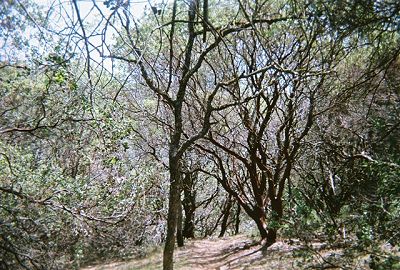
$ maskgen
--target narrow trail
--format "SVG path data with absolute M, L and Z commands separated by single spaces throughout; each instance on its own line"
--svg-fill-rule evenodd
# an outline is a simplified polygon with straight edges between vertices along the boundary
M 297 245 L 290 245 L 284 242 L 277 242 L 266 250 L 259 245 L 255 243 L 248 237 L 241 235 L 232 237 L 213 239 L 205 239 L 188 241 L 184 247 L 176 249 L 174 260 L 175 269 L 182 270 L 208 270 L 215 269 L 219 270 L 242 269 L 250 269 L 259 270 L 272 269 L 277 270 L 282 269 L 302 269 L 306 264 L 302 257 L 295 257 L 293 251 L 301 247 Z M 83 268 L 82 270 L 139 270 L 162 269 L 162 251 L 144 258 L 121 262 L 117 262 L 104 265 Z M 328 255 L 341 252 L 339 251 L 329 250 L 331 251 L 323 251 L 322 255 Z M 340 269 L 331 266 L 329 269 Z M 315 257 L 315 262 L 319 259 Z

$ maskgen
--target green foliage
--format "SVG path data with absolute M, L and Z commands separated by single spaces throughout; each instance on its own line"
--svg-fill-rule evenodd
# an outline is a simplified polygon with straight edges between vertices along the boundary
M 386 256 L 371 256 L 371 260 L 369 264 L 372 270 L 399 270 L 400 268 L 400 257 L 398 256 L 392 255 L 390 254 Z
M 399 269 L 399 258 L 394 253 L 383 254 L 371 248 L 382 242 L 399 245 L 400 199 L 399 66 L 399 4 L 395 1 L 246 1 L 209 1 L 208 25 L 202 24 L 201 8 L 197 10 L 194 26 L 195 35 L 190 65 L 182 61 L 189 53 L 187 22 L 187 2 L 179 0 L 173 38 L 171 32 L 171 3 L 167 4 L 161 14 L 144 13 L 140 22 L 130 18 L 129 4 L 118 1 L 104 1 L 109 17 L 100 17 L 100 23 L 68 21 L 76 16 L 65 16 L 65 29 L 56 34 L 49 19 L 55 15 L 49 10 L 47 19 L 27 1 L 6 0 L 0 4 L 0 36 L 2 44 L 0 73 L 0 269 L 78 269 L 82 264 L 102 258 L 121 257 L 144 250 L 143 246 L 163 242 L 167 207 L 169 135 L 182 128 L 181 141 L 201 131 L 207 107 L 213 108 L 210 124 L 228 150 L 237 150 L 237 155 L 222 156 L 221 162 L 227 168 L 229 181 L 244 179 L 242 183 L 232 185 L 234 191 L 244 191 L 243 199 L 256 197 L 251 185 L 258 185 L 261 178 L 278 179 L 285 170 L 285 177 L 274 183 L 264 182 L 272 192 L 284 186 L 284 217 L 270 211 L 267 195 L 257 202 L 268 215 L 267 228 L 280 231 L 285 236 L 310 241 L 317 238 L 332 242 L 345 238 L 355 242 L 359 252 L 366 250 L 377 253 L 371 259 L 371 269 Z M 202 171 L 192 188 L 196 198 L 196 235 L 209 235 L 216 231 L 225 197 L 215 182 L 223 170 L 196 145 L 187 152 L 188 169 Z M 176 101 L 166 102 L 168 94 L 174 100 L 182 78 L 182 68 L 194 68 L 198 59 L 205 59 L 189 78 L 182 107 L 183 126 L 174 126 L 173 113 L 177 111 Z M 251 148 L 264 149 L 264 153 L 254 151 L 254 181 L 250 183 L 246 166 L 238 167 L 238 157 L 248 158 Z M 113 71 L 96 64 L 99 52 L 113 58 Z M 309 135 L 298 136 L 307 120 L 307 111 L 315 101 Z M 273 19 L 290 15 L 291 19 L 271 24 L 257 22 L 262 19 Z M 269 105 L 272 109 L 268 119 L 251 123 L 250 118 L 260 119 L 267 114 Z M 313 256 L 302 249 L 298 255 L 310 261 Z M 252 139 L 264 127 L 257 146 Z M 107 44 L 112 27 L 115 35 L 111 45 Z M 274 106 L 271 98 L 275 90 L 279 98 Z M 205 42 L 201 38 L 204 28 L 208 32 Z M 86 55 L 82 48 L 87 48 L 93 55 Z M 105 43 L 97 46 L 97 36 Z M 220 87 L 216 93 L 210 94 L 215 87 Z M 251 228 L 246 222 L 243 228 Z M 298 145 L 300 150 L 292 153 Z
M 364 0 L 360 1 L 344 0 L 336 1 L 333 3 L 325 0 L 311 1 L 309 5 L 310 16 L 314 16 L 319 19 L 323 23 L 331 27 L 336 30 L 345 31 L 354 31 L 356 30 L 364 34 L 370 33 L 377 29 L 388 31 L 395 31 L 398 26 L 398 19 L 399 5 L 397 1 L 390 0 L 384 1 Z

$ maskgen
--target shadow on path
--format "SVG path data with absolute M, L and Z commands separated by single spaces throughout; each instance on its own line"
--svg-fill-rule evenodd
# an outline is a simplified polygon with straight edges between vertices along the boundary
M 297 250 L 303 249 L 299 244 L 291 245 L 285 242 L 277 242 L 266 249 L 250 238 L 242 235 L 230 237 L 214 239 L 189 240 L 184 247 L 176 249 L 174 260 L 174 268 L 177 270 L 210 270 L 214 269 L 221 270 L 247 269 L 256 270 L 267 270 L 271 269 L 276 270 L 304 269 L 306 265 L 303 256 L 294 256 Z M 160 248 L 158 251 L 144 258 L 131 260 L 124 262 L 118 262 L 85 268 L 81 270 L 155 270 L 162 269 L 162 252 Z M 332 250 L 327 249 L 323 251 L 327 255 L 331 254 Z M 314 248 L 318 248 L 318 242 Z M 317 261 L 317 257 L 311 256 Z M 330 268 L 334 270 L 340 268 Z

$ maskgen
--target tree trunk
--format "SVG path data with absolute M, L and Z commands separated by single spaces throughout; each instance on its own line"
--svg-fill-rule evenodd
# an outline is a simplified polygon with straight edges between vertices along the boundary
M 223 216 L 221 224 L 221 229 L 220 233 L 218 237 L 223 237 L 227 229 L 229 216 L 230 216 L 230 211 L 232 207 L 232 197 L 229 195 L 223 209 Z
M 263 244 L 268 243 L 268 235 L 267 224 L 265 219 L 266 218 L 261 216 L 257 218 L 253 218 L 255 221 L 260 234 L 261 239 L 261 243 Z
M 235 218 L 235 235 L 238 235 L 239 233 L 240 221 L 240 217 L 241 207 L 239 202 L 237 202 L 237 210 Z
M 167 225 L 167 232 L 163 255 L 163 270 L 173 270 L 173 257 L 175 245 L 175 241 L 177 224 L 177 220 L 179 208 L 180 200 L 180 180 L 179 159 L 170 154 L 169 168 L 170 174 L 170 179 L 169 202 L 168 214 Z
M 267 245 L 267 247 L 269 243 L 268 238 L 268 228 L 266 220 L 266 213 L 262 207 L 258 206 L 259 207 L 255 206 L 257 207 L 249 212 L 249 209 L 244 208 L 247 213 L 253 219 L 257 226 L 261 239 L 261 244 L 263 245 Z
M 183 231 L 183 236 L 186 238 L 194 238 L 194 221 L 196 205 L 195 206 L 196 198 L 196 194 L 194 188 L 194 178 L 196 177 L 196 173 L 187 173 L 183 181 L 183 184 L 184 198 L 182 203 L 185 214 L 184 226 Z
M 184 245 L 184 241 L 182 227 L 182 204 L 180 200 L 180 195 L 179 197 L 179 204 L 177 222 L 177 243 L 178 247 L 183 247 Z
M 265 246 L 269 246 L 276 242 L 277 236 L 277 231 L 281 221 L 283 214 L 283 208 L 282 199 L 278 197 L 271 200 L 271 205 L 272 213 L 271 222 L 269 222 L 273 225 L 268 228 L 267 242 Z
M 275 243 L 277 238 L 277 229 L 275 228 L 269 228 L 268 231 L 266 241 L 264 245 L 264 246 L 268 247 Z
M 185 211 L 185 216 L 183 232 L 183 236 L 186 238 L 194 238 L 194 228 L 195 230 L 194 223 L 194 211 Z

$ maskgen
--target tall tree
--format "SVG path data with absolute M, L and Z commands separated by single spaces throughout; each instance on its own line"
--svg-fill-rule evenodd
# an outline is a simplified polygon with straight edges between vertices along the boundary
M 301 19 L 296 19 L 270 26 L 267 30 L 255 27 L 254 32 L 245 32 L 238 35 L 235 44 L 236 56 L 234 62 L 238 63 L 238 68 L 250 74 L 244 81 L 229 88 L 229 98 L 239 103 L 235 107 L 220 113 L 214 120 L 220 124 L 214 126 L 210 131 L 207 138 L 214 147 L 207 145 L 200 146 L 214 161 L 218 171 L 211 172 L 228 192 L 237 200 L 248 215 L 255 221 L 262 240 L 267 246 L 276 242 L 277 232 L 283 216 L 285 187 L 290 179 L 292 171 L 298 160 L 303 146 L 303 142 L 319 113 L 314 107 L 330 89 L 330 76 L 343 53 L 341 45 L 327 36 L 320 24 Z M 245 98 L 250 98 L 247 102 L 239 102 Z
M 154 21 L 158 22 L 159 50 L 153 54 L 154 48 L 147 52 L 140 42 L 136 42 L 133 37 L 138 37 L 138 32 L 130 27 L 133 22 L 126 12 L 122 11 L 124 17 L 120 17 L 125 33 L 121 37 L 124 43 L 124 53 L 113 52 L 110 57 L 136 66 L 135 73 L 141 76 L 143 84 L 155 94 L 163 103 L 163 119 L 169 132 L 168 153 L 168 166 L 170 181 L 166 244 L 165 242 L 163 265 L 163 269 L 173 269 L 173 258 L 180 201 L 182 161 L 184 154 L 195 142 L 205 136 L 210 128 L 212 113 L 226 108 L 235 105 L 237 101 L 230 104 L 221 103 L 213 104 L 214 99 L 218 96 L 222 96 L 227 86 L 238 83 L 239 80 L 248 76 L 247 74 L 234 74 L 230 76 L 221 75 L 208 62 L 223 49 L 228 49 L 229 37 L 239 32 L 252 28 L 254 23 L 267 25 L 287 19 L 279 16 L 272 18 L 259 17 L 255 22 L 243 22 L 237 20 L 235 14 L 225 11 L 226 23 L 217 22 L 213 24 L 211 19 L 212 14 L 208 11 L 207 29 L 197 28 L 197 20 L 202 20 L 198 1 L 193 0 L 183 4 L 177 1 L 172 2 L 172 11 L 168 13 L 169 17 L 161 22 L 157 16 Z M 198 114 L 194 121 L 189 126 L 185 126 L 185 120 L 194 113 Z M 187 9 L 187 15 L 181 19 L 179 9 Z M 189 105 L 189 99 L 197 99 L 195 106 Z M 201 38 L 206 30 L 208 34 L 205 43 Z M 116 5 L 114 13 L 124 8 Z M 76 14 L 80 11 L 75 4 Z M 89 43 L 85 42 L 86 46 L 90 47 Z M 234 8 L 241 9 L 240 5 Z M 203 77 L 206 73 L 208 77 Z M 82 28 L 84 38 L 85 34 Z

